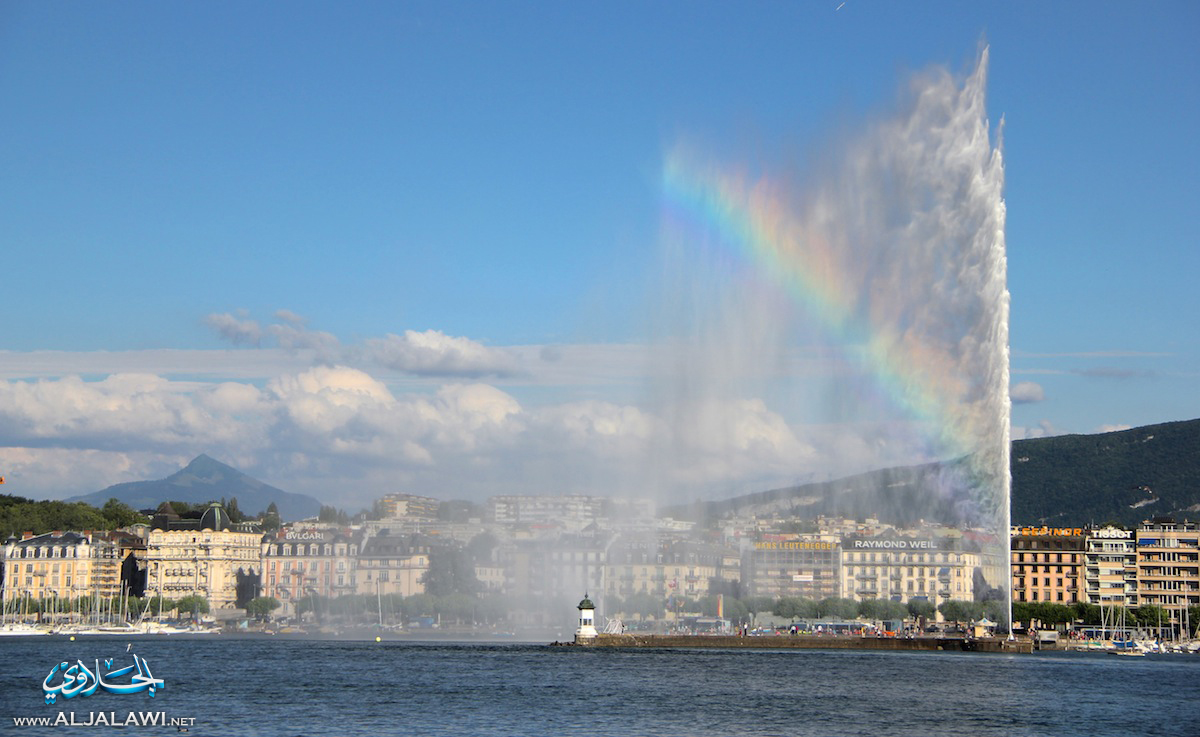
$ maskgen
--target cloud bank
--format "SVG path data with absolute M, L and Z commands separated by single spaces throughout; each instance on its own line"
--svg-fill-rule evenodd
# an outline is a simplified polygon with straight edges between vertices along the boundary
M 672 424 L 642 407 L 594 398 L 531 404 L 495 385 L 474 381 L 446 381 L 430 390 L 399 392 L 363 369 L 341 365 L 318 365 L 258 381 L 183 382 L 148 374 L 114 374 L 93 382 L 76 376 L 0 382 L 0 457 L 14 493 L 35 497 L 59 497 L 96 490 L 112 483 L 165 476 L 204 451 L 272 484 L 357 510 L 385 492 L 406 491 L 444 498 L 482 498 L 499 493 L 554 493 L 629 494 L 666 499 L 686 487 L 706 491 L 794 481 L 798 461 L 818 456 L 817 446 L 795 434 L 783 417 L 760 401 L 737 402 L 720 408 L 721 423 L 695 427 L 685 436 L 673 435 Z M 674 461 L 664 464 L 655 451 L 670 447 Z M 458 365 L 480 367 L 479 355 L 470 354 Z

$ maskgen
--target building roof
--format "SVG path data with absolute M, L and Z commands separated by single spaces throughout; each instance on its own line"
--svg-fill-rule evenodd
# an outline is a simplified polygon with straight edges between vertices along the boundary
M 200 518 L 199 529 L 216 531 L 227 530 L 232 526 L 232 521 L 228 514 L 219 502 L 212 502 Z

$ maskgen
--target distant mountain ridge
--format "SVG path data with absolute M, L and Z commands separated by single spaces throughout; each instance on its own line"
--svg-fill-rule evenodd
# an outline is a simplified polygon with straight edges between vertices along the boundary
M 72 497 L 65 501 L 81 501 L 100 508 L 112 497 L 136 509 L 155 508 L 164 501 L 180 501 L 196 504 L 236 498 L 240 509 L 246 514 L 256 514 L 266 509 L 271 503 L 275 503 L 282 519 L 288 521 L 317 516 L 322 504 L 316 499 L 306 495 L 287 492 L 259 481 L 202 453 L 179 471 L 164 479 L 121 483 L 93 493 Z
M 1154 516 L 1169 516 L 1194 520 L 1200 517 L 1200 419 L 1145 426 L 1121 431 L 1092 435 L 1070 435 L 1015 441 L 1012 448 L 1013 519 L 1016 524 L 1048 524 L 1057 525 L 1117 522 L 1130 527 Z
M 1018 525 L 1038 524 L 1072 526 L 1113 522 L 1132 527 L 1153 516 L 1200 519 L 1200 419 L 1165 423 L 1094 435 L 1071 435 L 1014 441 L 1012 445 L 1012 521 Z M 788 512 L 804 519 L 820 515 L 859 518 L 870 516 L 892 524 L 908 525 L 920 520 L 955 525 L 957 510 L 943 501 L 938 482 L 957 463 L 949 462 L 877 470 L 837 480 L 769 490 L 720 501 L 699 502 L 660 509 L 661 515 L 687 519 L 715 518 L 735 512 L 746 514 Z

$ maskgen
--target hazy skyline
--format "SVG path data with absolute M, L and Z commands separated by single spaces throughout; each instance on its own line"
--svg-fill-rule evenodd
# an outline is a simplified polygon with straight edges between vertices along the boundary
M 750 172 L 784 170 L 811 185 L 832 149 L 903 106 L 907 85 L 933 66 L 965 75 L 985 43 L 991 48 L 986 110 L 994 136 L 1003 121 L 1014 437 L 1095 432 L 1200 416 L 1200 257 L 1187 215 L 1197 196 L 1198 145 L 1190 128 L 1200 104 L 1200 55 L 1189 36 L 1200 17 L 1194 4 L 896 4 L 849 1 L 798 5 L 636 4 L 574 8 L 550 4 L 162 5 L 132 2 L 106 7 L 14 2 L 0 8 L 0 91 L 7 104 L 1 124 L 0 225 L 6 259 L 4 340 L 0 344 L 0 471 L 8 494 L 61 497 L 168 474 L 203 452 L 276 486 L 354 510 L 388 491 L 477 499 L 490 493 L 633 493 L 649 485 L 691 496 L 724 496 L 913 460 L 896 448 L 867 447 L 833 415 L 800 415 L 779 398 L 813 391 L 804 380 L 830 368 L 819 348 L 791 350 L 754 379 L 764 392 L 725 407 L 726 431 L 691 448 L 701 462 L 669 479 L 651 479 L 668 423 L 654 393 L 674 377 L 661 335 L 663 162 L 681 141 Z

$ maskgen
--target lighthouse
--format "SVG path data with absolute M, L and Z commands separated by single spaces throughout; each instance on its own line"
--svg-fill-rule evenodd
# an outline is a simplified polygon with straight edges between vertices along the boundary
M 586 592 L 584 597 L 577 607 L 579 611 L 579 625 L 575 634 L 575 644 L 588 644 L 597 637 L 597 631 L 594 625 L 594 614 L 595 606 L 590 600 Z

